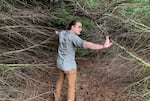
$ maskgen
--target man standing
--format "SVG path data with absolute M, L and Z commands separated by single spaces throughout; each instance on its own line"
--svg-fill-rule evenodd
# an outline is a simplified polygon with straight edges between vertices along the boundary
M 109 36 L 106 36 L 106 40 L 104 44 L 105 45 L 96 44 L 92 42 L 90 42 L 83 40 L 78 36 L 82 30 L 82 25 L 81 21 L 75 20 L 74 20 L 70 22 L 67 28 L 67 30 L 62 31 L 58 33 L 59 39 L 58 55 L 57 58 L 57 67 L 59 71 L 59 76 L 56 85 L 56 89 L 54 93 L 55 101 L 59 101 L 60 95 L 61 95 L 61 91 L 65 75 L 66 75 L 68 83 L 68 92 L 67 101 L 74 101 L 75 99 L 75 84 L 77 72 L 77 67 L 75 59 L 75 56 L 76 48 L 81 47 L 87 49 L 97 50 L 107 48 L 111 46 L 112 44 L 109 39 Z

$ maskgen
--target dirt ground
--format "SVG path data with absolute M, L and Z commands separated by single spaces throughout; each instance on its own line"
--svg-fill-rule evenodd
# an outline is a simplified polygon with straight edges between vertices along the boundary
M 125 66 L 121 66 L 122 62 L 118 63 L 119 59 L 112 59 L 108 60 L 100 59 L 97 58 L 97 60 L 93 57 L 94 58 L 88 57 L 79 57 L 77 58 L 78 68 L 77 78 L 76 91 L 76 98 L 80 101 L 121 101 L 117 99 L 119 98 L 119 93 L 126 87 L 128 82 L 124 81 L 124 77 L 127 72 L 125 71 L 129 69 Z M 55 88 L 56 78 L 57 80 L 58 73 L 56 68 L 52 66 L 53 67 L 40 67 L 32 69 L 27 68 L 17 72 L 15 70 L 14 73 L 16 74 L 10 74 L 11 80 L 13 79 L 11 78 L 16 79 L 13 81 L 17 82 L 16 85 L 10 85 L 17 89 L 19 91 L 7 91 L 5 92 L 9 92 L 9 97 L 13 98 L 17 101 L 53 101 L 53 92 Z M 65 80 L 62 91 L 61 100 L 62 101 L 66 101 L 67 85 L 67 81 Z M 19 77 L 23 79 L 12 78 L 15 77 Z M 117 67 L 117 65 L 120 65 L 120 66 Z

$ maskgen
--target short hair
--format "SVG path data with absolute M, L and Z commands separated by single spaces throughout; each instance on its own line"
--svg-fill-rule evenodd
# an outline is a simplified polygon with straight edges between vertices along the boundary
M 76 24 L 78 22 L 82 23 L 80 22 L 82 21 L 78 20 L 75 19 L 71 21 L 66 27 L 67 30 L 70 30 L 72 26 Z

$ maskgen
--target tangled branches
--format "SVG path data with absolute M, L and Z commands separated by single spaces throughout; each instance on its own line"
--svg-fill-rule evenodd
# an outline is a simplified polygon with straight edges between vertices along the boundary
M 124 0 L 119 0 L 115 2 L 103 0 L 95 2 L 93 1 L 81 0 L 67 1 L 61 2 L 61 6 L 57 3 L 54 5 L 49 4 L 47 0 L 42 1 L 34 0 L 32 2 L 29 0 L 2 0 L 0 3 L 0 48 L 0 71 L 1 75 L 0 79 L 0 83 L 3 88 L 0 93 L 1 100 L 9 100 L 28 101 L 36 99 L 36 101 L 47 101 L 48 94 L 53 93 L 53 85 L 55 81 L 55 72 L 52 68 L 56 65 L 54 65 L 56 56 L 57 46 L 56 36 L 55 36 L 54 32 L 57 28 L 61 28 L 62 24 L 64 26 L 68 20 L 74 18 L 75 15 L 77 19 L 78 18 L 85 18 L 87 19 L 82 19 L 86 27 L 83 30 L 83 38 L 95 42 L 99 42 L 103 43 L 104 40 L 99 40 L 103 38 L 105 34 L 110 35 L 112 40 L 114 41 L 114 46 L 109 50 L 103 50 L 94 52 L 90 50 L 91 55 L 96 55 L 95 61 L 99 62 L 99 60 L 102 56 L 104 60 L 109 60 L 110 64 L 106 68 L 104 71 L 103 80 L 100 82 L 112 84 L 119 83 L 127 84 L 117 96 L 116 94 L 116 101 L 121 101 L 125 100 L 132 101 L 143 101 L 149 99 L 149 68 L 143 68 L 145 67 L 149 67 L 150 53 L 150 33 L 149 35 L 150 29 L 149 24 L 145 20 L 149 18 L 147 10 L 149 6 L 147 4 L 144 10 L 145 5 L 133 4 L 128 5 Z M 97 72 L 96 76 L 98 81 L 100 79 L 98 74 L 102 72 Z M 95 63 L 93 66 L 97 71 L 98 69 Z M 49 92 L 47 89 L 42 89 L 46 87 L 51 88 Z M 32 92 L 29 95 L 27 90 L 27 89 Z M 45 81 L 42 78 L 47 79 L 51 81 Z M 147 13 L 140 13 L 145 11 Z M 85 34 L 89 32 L 92 34 Z M 23 87 L 27 88 L 22 90 Z M 27 67 L 25 68 L 19 68 L 21 67 Z M 34 86 L 36 88 L 31 88 Z

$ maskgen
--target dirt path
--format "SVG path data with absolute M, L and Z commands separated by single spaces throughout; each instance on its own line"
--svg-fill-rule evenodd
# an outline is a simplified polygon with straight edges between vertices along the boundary
M 126 85 L 123 80 L 122 77 L 125 75 L 127 68 L 123 67 L 125 66 L 115 67 L 118 66 L 114 63 L 119 60 L 114 59 L 110 61 L 100 59 L 96 60 L 94 58 L 88 57 L 84 57 L 80 58 L 81 57 L 77 58 L 78 68 L 78 73 L 76 89 L 76 95 L 78 99 L 83 98 L 84 98 L 84 101 L 117 101 L 117 97 L 119 93 Z M 18 92 L 9 90 L 6 92 L 10 98 L 16 99 L 14 100 L 17 101 L 53 101 L 53 93 L 55 86 L 56 80 L 58 75 L 57 70 L 53 67 L 41 67 L 37 68 L 27 68 L 23 69 L 20 71 L 14 71 L 14 73 L 10 74 L 11 79 L 9 80 L 13 80 L 16 82 L 11 85 L 12 86 L 18 90 Z M 65 81 L 63 87 L 62 92 L 62 100 L 60 101 L 66 101 L 67 81 Z
M 127 70 L 127 68 L 117 67 L 112 67 L 116 65 L 116 63 L 115 65 L 116 60 L 106 61 L 108 60 L 95 60 L 93 57 L 93 59 L 90 57 L 82 58 L 77 58 L 78 68 L 78 73 L 76 89 L 76 95 L 80 100 L 80 97 L 85 99 L 83 100 L 86 101 L 117 101 L 117 98 L 118 94 L 126 85 L 122 80 L 123 75 L 127 74 L 126 73 L 125 70 Z M 63 93 L 62 96 L 63 101 L 66 101 L 67 86 L 66 80 L 64 83 L 64 87 L 62 90 Z M 53 77 L 52 82 L 51 82 L 54 88 L 55 86 L 57 75 L 57 71 L 54 72 L 56 73 L 52 76 L 50 77 Z M 51 97 L 49 100 L 52 101 Z M 55 71 L 50 71 L 53 72 Z

